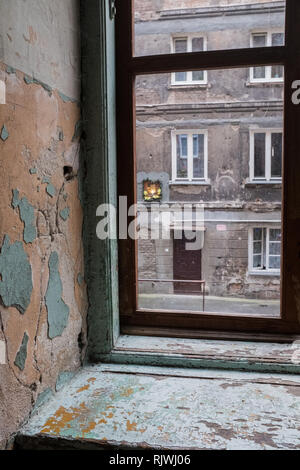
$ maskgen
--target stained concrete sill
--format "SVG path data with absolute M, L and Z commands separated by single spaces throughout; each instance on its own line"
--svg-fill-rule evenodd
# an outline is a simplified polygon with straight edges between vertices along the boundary
M 207 83 L 203 83 L 193 84 L 192 83 L 188 84 L 174 84 L 176 83 L 169 85 L 168 88 L 169 91 L 184 91 L 202 89 L 207 89 L 211 88 L 211 85 Z
M 126 449 L 197 450 L 254 450 L 297 449 L 300 445 L 299 419 L 300 411 L 299 395 L 300 376 L 209 370 L 199 370 L 102 364 L 84 368 L 35 415 L 21 431 L 16 440 L 16 450 L 32 449 L 37 450 L 75 449 L 80 450 Z
M 292 374 L 300 374 L 300 362 L 299 355 L 300 344 L 292 343 L 241 341 L 176 338 L 121 335 L 118 340 L 115 347 L 110 354 L 100 355 L 98 359 L 104 363 L 127 364 L 172 367 L 216 369 L 258 372 L 268 372 Z M 295 341 L 300 337 L 294 337 Z
M 250 180 L 245 182 L 245 187 L 249 187 L 264 186 L 270 187 L 281 188 L 282 184 L 282 180 L 261 181 L 255 180 L 250 181 Z
M 284 82 L 282 81 L 265 81 L 267 82 L 261 81 L 263 82 L 258 81 L 256 82 L 248 81 L 245 86 L 250 88 L 253 87 L 260 87 L 264 88 L 277 87 L 283 88 L 284 84 Z
M 179 181 L 181 180 L 175 181 L 169 181 L 169 186 L 211 186 L 211 182 L 208 178 L 208 180 L 202 180 L 184 181 Z
M 253 277 L 257 276 L 276 277 L 280 277 L 280 272 L 264 271 L 265 270 L 258 271 L 252 270 L 254 271 L 248 271 L 248 275 Z

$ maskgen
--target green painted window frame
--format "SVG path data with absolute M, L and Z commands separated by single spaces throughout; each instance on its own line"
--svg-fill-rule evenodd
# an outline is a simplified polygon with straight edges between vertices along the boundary
M 96 214 L 97 207 L 103 203 L 110 203 L 117 206 L 117 162 L 116 139 L 116 95 L 115 62 L 115 23 L 110 6 L 110 0 L 81 0 L 82 84 L 82 129 L 81 178 L 84 209 L 84 226 L 83 233 L 85 256 L 85 274 L 88 286 L 89 307 L 88 312 L 88 350 L 86 359 L 88 363 L 111 359 L 120 334 L 119 306 L 118 259 L 118 249 L 117 240 L 99 240 L 96 236 L 96 228 L 98 221 Z M 143 364 L 147 363 L 148 355 L 136 359 L 136 352 L 134 361 L 140 360 Z M 123 353 L 115 359 L 119 362 L 128 360 Z M 179 361 L 175 354 L 172 365 L 178 365 Z M 153 353 L 160 362 L 162 355 Z M 286 338 L 282 338 L 282 342 L 286 342 Z
M 116 148 L 116 109 L 115 50 L 115 23 L 111 8 L 110 0 L 81 0 L 80 10 L 81 20 L 82 70 L 82 126 L 81 177 L 84 211 L 84 221 L 83 234 L 85 257 L 85 274 L 88 286 L 88 339 L 87 362 L 95 362 L 99 360 L 101 354 L 107 354 L 112 351 L 120 334 L 118 295 L 118 251 L 117 240 L 99 240 L 96 235 L 96 227 L 99 220 L 96 216 L 97 207 L 101 204 L 106 203 L 117 205 Z

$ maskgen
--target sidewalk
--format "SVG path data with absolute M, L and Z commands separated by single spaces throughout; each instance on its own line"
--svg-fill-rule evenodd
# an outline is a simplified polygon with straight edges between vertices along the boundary
M 213 313 L 231 313 L 246 314 L 261 315 L 273 317 L 278 317 L 280 314 L 280 300 L 263 300 L 228 297 L 218 297 L 206 295 L 205 298 L 205 311 Z M 197 311 L 203 311 L 202 306 L 202 295 L 156 294 L 139 294 L 139 308 L 176 310 Z

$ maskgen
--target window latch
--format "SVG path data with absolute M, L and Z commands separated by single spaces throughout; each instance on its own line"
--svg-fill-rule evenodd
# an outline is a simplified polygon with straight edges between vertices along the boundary
M 116 15 L 116 0 L 109 0 L 110 10 L 110 19 L 113 20 L 115 19 Z

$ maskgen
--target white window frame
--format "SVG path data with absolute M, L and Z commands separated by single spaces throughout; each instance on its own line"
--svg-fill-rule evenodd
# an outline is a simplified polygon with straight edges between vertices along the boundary
M 280 275 L 280 269 L 270 268 L 269 266 L 270 234 L 270 229 L 278 229 L 282 231 L 282 227 L 278 224 L 259 224 L 253 225 L 249 228 L 248 233 L 248 274 L 257 275 L 257 274 L 266 275 L 272 275 L 276 276 Z M 258 228 L 266 230 L 266 251 L 265 255 L 266 259 L 266 269 L 254 267 L 253 264 L 253 260 L 254 252 L 253 248 L 254 240 L 253 231 Z M 264 244 L 262 239 L 262 250 L 264 249 Z M 280 253 L 280 258 L 282 261 L 282 257 Z M 263 256 L 263 251 L 262 251 L 261 256 Z M 282 250 L 282 244 L 281 246 L 281 252 Z
M 254 78 L 254 67 L 250 67 L 250 83 L 283 83 L 284 81 L 284 77 L 280 78 L 273 78 L 272 75 L 272 67 L 271 65 L 267 65 L 265 66 L 266 74 L 265 78 Z M 262 30 L 257 30 L 251 31 L 250 42 L 250 47 L 252 48 L 254 47 L 253 42 L 253 36 L 257 34 L 266 34 L 267 36 L 267 42 L 266 47 L 271 47 L 272 45 L 272 35 L 277 33 L 281 33 L 285 34 L 283 29 L 260 29 Z
M 175 40 L 182 39 L 187 40 L 187 52 L 192 52 L 192 40 L 195 38 L 199 38 L 203 39 L 203 51 L 207 51 L 207 40 L 206 36 L 200 33 L 195 33 L 193 34 L 177 34 L 171 36 L 171 53 L 175 53 Z M 203 80 L 193 80 L 193 72 L 188 70 L 187 75 L 187 81 L 176 81 L 176 73 L 171 73 L 171 82 L 172 86 L 196 85 L 207 85 L 207 71 L 203 71 Z
M 208 183 L 208 131 L 203 129 L 182 129 L 178 130 L 171 131 L 172 153 L 172 182 L 180 182 L 184 183 L 193 182 L 204 182 Z M 193 178 L 193 136 L 195 134 L 200 134 L 204 135 L 204 178 Z M 185 134 L 188 136 L 187 151 L 188 151 L 187 178 L 178 178 L 177 175 L 177 135 L 182 135 Z
M 277 183 L 275 182 L 282 183 L 282 177 L 271 177 L 271 160 L 272 156 L 271 155 L 272 151 L 271 146 L 272 146 L 271 135 L 276 133 L 280 133 L 284 136 L 283 128 L 254 128 L 256 129 L 251 129 L 250 134 L 250 148 L 249 169 L 250 181 L 260 183 L 258 182 Z M 254 135 L 257 133 L 266 133 L 265 163 L 265 177 L 254 177 Z

